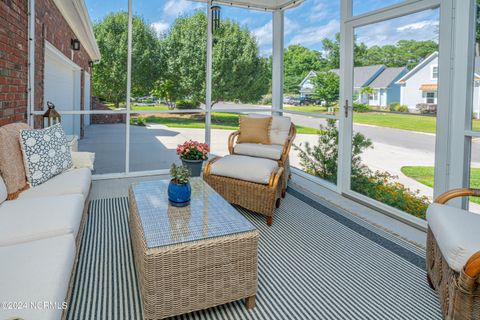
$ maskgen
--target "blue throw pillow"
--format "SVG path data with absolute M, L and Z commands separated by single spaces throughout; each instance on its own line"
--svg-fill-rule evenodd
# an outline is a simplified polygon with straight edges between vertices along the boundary
M 53 177 L 69 169 L 73 166 L 71 151 L 61 124 L 57 124 L 45 129 L 35 130 L 22 130 L 20 133 L 20 142 L 22 149 L 26 173 L 29 184 L 33 187 L 37 186 L 47 181 Z

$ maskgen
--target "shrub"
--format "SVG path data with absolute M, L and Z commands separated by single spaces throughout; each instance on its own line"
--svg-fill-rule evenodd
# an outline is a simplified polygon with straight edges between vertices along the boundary
M 353 137 L 352 146 L 352 190 L 391 206 L 397 208 L 420 218 L 425 219 L 425 214 L 429 203 L 428 198 L 422 196 L 417 192 L 412 191 L 397 181 L 397 177 L 391 175 L 387 172 L 373 171 L 363 164 L 361 160 L 361 154 L 367 149 L 372 147 L 372 141 L 359 133 L 355 133 Z M 317 145 L 312 146 L 307 142 L 303 148 L 294 144 L 294 149 L 299 152 L 300 164 L 304 171 L 311 174 L 336 184 L 337 176 L 338 146 L 338 131 L 335 120 L 328 120 L 326 126 L 321 125 Z
M 265 95 L 261 98 L 261 99 L 259 103 L 262 105 L 272 105 L 272 94 L 267 94 Z
M 139 117 L 133 118 L 133 117 L 130 119 L 130 123 L 131 125 L 144 126 L 146 125 L 146 119 L 141 117 Z
M 437 105 L 435 104 L 420 103 L 416 105 L 416 107 L 422 115 L 423 114 L 431 114 L 436 115 L 437 111 Z
M 392 112 L 397 112 L 408 113 L 409 111 L 409 109 L 407 105 L 400 105 L 400 103 L 396 102 L 389 104 L 389 110 Z
M 176 108 L 181 110 L 190 109 L 198 109 L 200 105 L 200 103 L 192 100 L 177 100 L 176 103 Z
M 367 112 L 372 111 L 372 109 L 369 105 L 365 104 L 358 103 L 354 103 L 353 106 L 353 110 L 356 112 L 363 113 Z

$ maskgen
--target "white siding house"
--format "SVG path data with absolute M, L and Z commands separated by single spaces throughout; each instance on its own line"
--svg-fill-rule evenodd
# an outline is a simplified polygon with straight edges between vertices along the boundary
M 400 91 L 401 95 L 400 103 L 407 106 L 411 112 L 417 112 L 419 111 L 417 107 L 418 104 L 428 104 L 437 105 L 438 77 L 438 52 L 434 52 L 420 63 L 397 82 L 401 87 Z M 475 65 L 475 72 L 473 106 L 474 118 L 480 118 L 480 101 L 479 97 L 480 91 L 480 59 L 476 56 Z

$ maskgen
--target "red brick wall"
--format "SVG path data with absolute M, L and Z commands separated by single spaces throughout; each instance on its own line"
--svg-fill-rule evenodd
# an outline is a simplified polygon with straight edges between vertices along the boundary
M 26 121 L 27 101 L 28 43 L 28 27 L 27 4 L 27 0 L 0 0 L 0 126 L 10 123 Z
M 28 53 L 28 0 L 0 0 L 0 125 L 26 120 L 27 106 Z M 82 68 L 81 85 L 81 109 L 84 109 L 83 93 L 84 81 L 83 71 L 91 72 L 89 62 L 90 58 L 82 44 L 80 52 L 71 50 L 71 39 L 78 38 L 64 19 L 52 0 L 36 0 L 35 38 L 36 42 L 35 55 L 35 93 L 34 110 L 43 110 L 45 55 L 45 41 L 50 42 L 67 57 Z M 36 122 L 40 122 L 40 117 L 36 117 Z

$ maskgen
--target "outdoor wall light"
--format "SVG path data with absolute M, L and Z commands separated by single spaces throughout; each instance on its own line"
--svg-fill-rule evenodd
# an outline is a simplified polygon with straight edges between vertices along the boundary
M 77 39 L 71 39 L 71 48 L 75 51 L 79 51 L 81 46 L 80 41 Z
M 220 28 L 221 18 L 221 7 L 216 5 L 211 7 L 212 13 L 212 32 L 214 33 Z
M 88 64 L 91 69 L 94 65 L 94 62 L 91 60 L 90 61 L 89 59 Z

